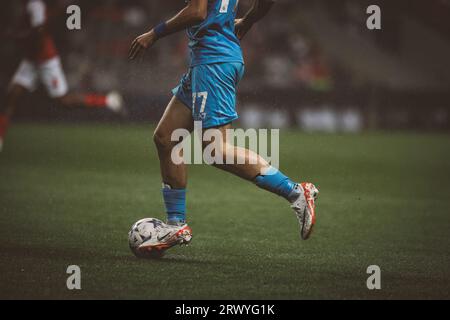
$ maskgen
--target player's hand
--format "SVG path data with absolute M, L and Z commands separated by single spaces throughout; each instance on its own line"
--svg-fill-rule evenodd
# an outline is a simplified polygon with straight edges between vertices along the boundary
M 151 47 L 155 43 L 157 39 L 155 34 L 152 30 L 137 37 L 132 43 L 129 52 L 128 57 L 130 60 L 134 60 L 136 58 L 140 56 L 142 57 L 146 50 L 147 49 Z
M 245 19 L 235 19 L 235 33 L 239 40 L 242 40 L 251 28 L 252 26 L 252 24 L 247 23 L 243 20 Z

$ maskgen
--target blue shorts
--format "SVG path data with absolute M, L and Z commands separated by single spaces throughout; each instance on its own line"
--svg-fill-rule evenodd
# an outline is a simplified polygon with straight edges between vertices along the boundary
M 202 121 L 202 128 L 208 128 L 220 126 L 230 123 L 239 118 L 236 109 L 236 92 L 238 83 L 242 79 L 244 72 L 244 64 L 240 63 L 217 63 L 219 64 L 198 65 L 190 68 L 188 72 L 183 76 L 179 84 L 172 92 L 182 103 L 192 110 L 193 117 L 194 121 Z

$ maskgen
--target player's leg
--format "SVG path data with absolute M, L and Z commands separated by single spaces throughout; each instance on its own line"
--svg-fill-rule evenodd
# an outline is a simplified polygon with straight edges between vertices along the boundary
M 26 88 L 19 84 L 12 84 L 8 89 L 6 97 L 6 103 L 3 110 L 2 109 L 1 114 L 9 118 L 13 116 L 15 110 L 20 102 L 21 98 L 28 92 Z
M 178 98 L 174 96 L 169 103 L 154 133 L 153 139 L 157 149 L 160 162 L 161 175 L 164 183 L 176 189 L 181 189 L 186 188 L 187 182 L 187 172 L 185 163 L 175 164 L 172 160 L 172 149 L 181 141 L 172 141 L 172 133 L 178 129 L 184 129 L 190 132 L 193 130 L 193 126 L 192 113 Z
M 222 140 L 220 143 L 223 160 L 224 163 L 231 151 L 235 161 L 231 163 L 216 166 L 247 180 L 255 182 L 260 187 L 280 195 L 291 201 L 296 197 L 296 184 L 280 172 L 271 167 L 264 159 L 254 152 L 244 148 L 236 147 L 226 141 L 226 130 L 231 128 L 231 123 L 238 118 L 235 107 L 236 103 L 236 88 L 238 83 L 243 76 L 244 68 L 243 64 L 237 63 L 222 63 L 224 64 L 203 65 L 193 68 L 192 75 L 192 87 L 194 98 L 193 114 L 196 121 L 202 121 L 203 128 L 213 128 L 221 133 Z M 209 143 L 204 143 L 205 148 Z M 215 143 L 216 147 L 220 144 Z
M 268 162 L 254 151 L 241 147 L 237 147 L 231 142 L 227 140 L 227 130 L 231 129 L 231 124 L 228 124 L 208 130 L 218 130 L 217 136 L 222 137 L 222 141 L 203 141 L 203 148 L 207 147 L 210 143 L 214 143 L 215 151 L 220 153 L 221 164 L 214 164 L 215 167 L 234 174 L 243 179 L 253 182 L 260 187 L 283 197 L 289 201 L 294 201 L 298 196 L 298 191 L 296 188 L 297 183 L 293 181 L 276 169 L 270 166 Z
M 27 91 L 32 91 L 36 88 L 37 80 L 37 73 L 34 65 L 30 62 L 26 60 L 23 60 L 14 75 L 6 95 L 6 100 L 5 104 L 1 106 L 0 113 L 0 152 L 2 149 L 7 131 L 11 121 L 13 114 L 21 99 Z
M 105 95 L 103 94 L 86 94 L 70 92 L 60 97 L 55 97 L 61 105 L 68 107 L 83 107 L 95 109 L 96 108 L 105 108 L 110 110 L 116 113 L 124 114 L 125 110 L 122 96 L 116 91 L 113 91 Z
M 4 141 L 10 122 L 10 120 L 18 104 L 20 99 L 26 92 L 25 88 L 17 84 L 12 84 L 9 89 L 6 96 L 6 102 L 0 111 L 0 151 L 2 150 Z
M 255 152 L 251 150 L 235 146 L 226 140 L 227 136 L 227 130 L 233 129 L 231 123 L 225 125 L 204 130 L 204 135 L 208 133 L 211 130 L 217 130 L 217 134 L 212 134 L 212 140 L 203 138 L 203 147 L 204 149 L 212 143 L 214 147 L 212 157 L 216 158 L 216 153 L 219 153 L 218 158 L 221 158 L 223 164 L 214 163 L 213 165 L 218 168 L 236 175 L 239 177 L 252 182 L 261 172 L 265 172 L 270 168 L 270 164 L 262 157 Z M 220 141 L 216 141 L 214 137 L 219 136 L 223 139 Z
M 120 94 L 114 91 L 105 95 L 101 94 L 84 94 L 69 92 L 65 75 L 59 57 L 55 57 L 39 65 L 39 73 L 40 79 L 45 86 L 50 97 L 58 101 L 62 105 L 68 107 L 106 108 L 117 113 L 123 113 L 124 111 L 123 100 Z
M 312 228 L 315 222 L 315 211 L 314 202 L 319 192 L 312 184 L 304 183 L 296 183 L 276 168 L 272 167 L 261 157 L 254 152 L 243 148 L 236 147 L 230 142 L 226 141 L 226 130 L 230 128 L 230 123 L 237 118 L 235 107 L 236 99 L 236 87 L 243 73 L 243 65 L 230 63 L 200 66 L 193 69 L 192 84 L 194 95 L 194 120 L 201 120 L 204 128 L 214 128 L 221 132 L 222 142 L 219 149 L 224 164 L 217 164 L 216 166 L 240 177 L 253 182 L 259 187 L 283 197 L 290 202 L 300 222 L 301 234 L 303 239 L 307 239 L 311 233 Z M 226 160 L 230 158 L 229 152 L 233 152 L 234 161 L 230 163 Z M 237 159 L 245 160 L 244 164 Z
M 231 129 L 231 125 L 227 124 L 210 130 L 218 130 L 219 134 L 211 135 L 221 137 L 222 141 L 203 142 L 204 148 L 213 142 L 215 152 L 219 152 L 221 163 L 213 165 L 218 168 L 231 173 L 254 183 L 261 188 L 285 198 L 290 203 L 296 214 L 300 224 L 301 237 L 308 240 L 315 222 L 315 204 L 318 194 L 317 188 L 312 183 L 296 183 L 278 169 L 273 167 L 264 159 L 256 153 L 251 150 L 234 146 L 233 143 L 226 140 L 227 135 L 226 130 Z
M 167 220 L 169 224 L 181 225 L 185 224 L 186 218 L 186 197 L 187 175 L 187 169 L 184 163 L 175 163 L 172 159 L 172 150 L 180 141 L 172 141 L 172 133 L 178 129 L 183 129 L 190 133 L 193 129 L 192 113 L 180 99 L 174 96 L 167 107 L 154 133 L 153 139 L 156 146 L 160 162 L 160 167 L 163 184 L 163 188 L 162 192 L 167 214 Z
M 167 225 L 165 225 L 165 235 L 159 238 L 157 244 L 151 241 L 145 242 L 139 247 L 139 250 L 153 250 L 166 249 L 178 244 L 188 244 L 192 238 L 192 230 L 186 223 L 186 196 L 187 174 L 185 164 L 172 161 L 172 149 L 181 141 L 172 141 L 172 133 L 178 129 L 183 129 L 190 133 L 193 129 L 193 124 L 191 111 L 187 107 L 180 99 L 183 99 L 181 86 L 174 90 L 175 95 L 169 103 L 154 133 L 153 138 L 159 156 L 161 173 L 163 184 L 162 192 L 167 214 Z

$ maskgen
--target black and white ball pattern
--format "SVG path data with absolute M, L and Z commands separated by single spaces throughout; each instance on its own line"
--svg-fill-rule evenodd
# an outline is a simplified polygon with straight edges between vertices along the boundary
M 159 250 L 148 251 L 144 251 L 138 250 L 138 247 L 145 242 L 149 242 L 152 243 L 152 239 L 155 243 L 158 243 L 157 236 L 164 223 L 158 219 L 152 218 L 146 218 L 138 221 L 132 226 L 128 234 L 129 246 L 131 250 L 137 257 L 142 258 L 157 258 L 162 256 L 164 252 Z

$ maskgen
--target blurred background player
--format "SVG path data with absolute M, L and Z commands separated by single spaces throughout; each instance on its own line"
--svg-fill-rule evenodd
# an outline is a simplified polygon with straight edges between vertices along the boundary
M 47 28 L 48 18 L 48 12 L 46 4 L 43 0 L 22 0 L 22 16 L 18 26 L 8 35 L 17 39 L 23 52 L 24 57 L 13 77 L 7 92 L 6 104 L 0 107 L 0 152 L 2 149 L 5 137 L 12 115 L 20 99 L 25 93 L 34 91 L 40 82 L 45 87 L 50 98 L 57 100 L 61 105 L 69 107 L 106 108 L 117 113 L 124 113 L 123 101 L 121 95 L 117 92 L 111 92 L 105 95 L 101 94 L 85 94 L 69 93 L 66 79 L 54 41 Z
M 185 129 L 192 132 L 194 121 L 201 121 L 204 129 L 214 128 L 222 132 L 222 137 L 226 137 L 226 130 L 231 128 L 231 123 L 238 118 L 236 110 L 236 96 L 237 86 L 244 73 L 244 61 L 240 45 L 240 41 L 256 22 L 266 15 L 274 3 L 274 0 L 255 0 L 252 7 L 242 19 L 236 19 L 238 0 L 191 0 L 175 17 L 159 24 L 148 32 L 136 38 L 131 45 L 129 56 L 132 60 L 143 55 L 144 51 L 154 45 L 157 40 L 179 31 L 187 29 L 191 61 L 188 72 L 183 76 L 179 86 L 172 91 L 174 95 L 156 129 L 154 139 L 158 152 L 163 182 L 163 194 L 167 215 L 167 222 L 179 237 L 170 237 L 181 243 L 190 242 L 192 232 L 186 223 L 186 193 L 187 177 L 185 164 L 174 164 L 172 160 L 172 149 L 179 143 L 170 139 L 174 130 Z M 221 156 L 227 160 L 227 154 L 234 154 L 234 164 L 216 164 L 217 167 L 254 183 L 259 187 L 285 198 L 291 205 L 300 223 L 300 234 L 302 239 L 308 239 L 315 222 L 315 201 L 318 195 L 318 189 L 311 183 L 295 183 L 276 168 L 270 166 L 267 161 L 252 151 L 234 146 L 225 140 L 221 142 Z M 147 247 L 144 242 L 141 249 L 152 249 Z M 237 160 L 245 159 L 244 164 Z M 204 143 L 204 148 L 210 143 Z

